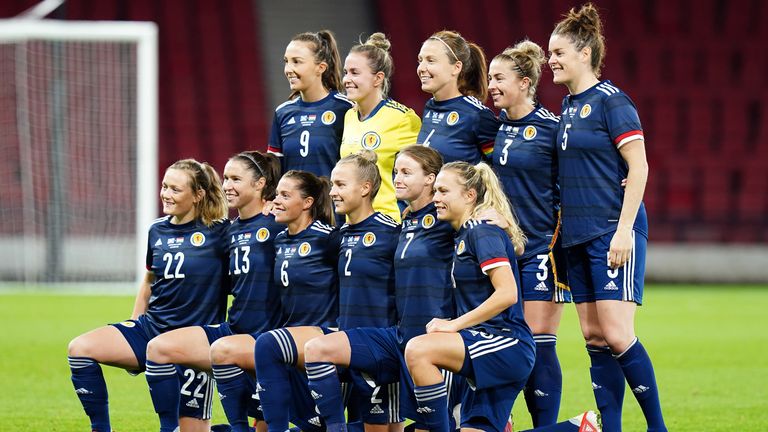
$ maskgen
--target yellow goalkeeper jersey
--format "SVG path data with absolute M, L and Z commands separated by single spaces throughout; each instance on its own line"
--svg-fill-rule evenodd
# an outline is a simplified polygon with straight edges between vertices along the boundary
M 398 151 L 405 146 L 415 144 L 421 125 L 421 120 L 412 109 L 390 99 L 382 101 L 364 121 L 359 120 L 357 107 L 353 107 L 346 112 L 344 123 L 344 130 L 340 148 L 340 157 L 344 157 L 364 149 L 371 150 L 377 154 L 377 163 L 382 179 L 382 183 L 379 191 L 373 202 L 374 210 L 378 211 L 390 216 L 400 223 L 400 212 L 395 195 L 393 180 L 393 173 L 395 158 Z

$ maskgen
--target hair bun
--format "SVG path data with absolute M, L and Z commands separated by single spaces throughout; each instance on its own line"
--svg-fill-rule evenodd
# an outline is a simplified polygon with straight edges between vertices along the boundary
M 372 45 L 384 50 L 388 52 L 391 47 L 391 43 L 387 38 L 384 33 L 378 32 L 371 34 L 368 38 L 365 43 L 367 45 Z

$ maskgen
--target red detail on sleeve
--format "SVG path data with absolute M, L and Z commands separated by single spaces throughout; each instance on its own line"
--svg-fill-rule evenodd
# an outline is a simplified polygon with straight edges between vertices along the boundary
M 623 140 L 631 136 L 635 136 L 636 135 L 642 137 L 644 137 L 643 132 L 642 130 L 632 130 L 620 135 L 619 136 L 615 138 L 614 143 L 615 145 L 619 145 Z
M 509 259 L 505 257 L 502 257 L 498 258 L 493 258 L 486 261 L 480 264 L 481 269 L 485 269 L 488 266 L 499 263 L 504 262 L 509 263 Z
M 270 146 L 268 146 L 267 151 L 273 153 L 281 153 L 281 150 L 277 148 Z

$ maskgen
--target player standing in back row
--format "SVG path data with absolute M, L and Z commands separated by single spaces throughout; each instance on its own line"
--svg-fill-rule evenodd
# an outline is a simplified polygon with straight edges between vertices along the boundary
M 479 46 L 464 39 L 459 33 L 445 30 L 433 34 L 423 43 L 419 53 L 417 71 L 423 91 L 431 93 L 433 97 L 426 103 L 417 142 L 435 149 L 440 153 L 446 163 L 457 161 L 464 161 L 475 164 L 488 158 L 493 150 L 494 139 L 499 125 L 498 121 L 492 111 L 483 105 L 486 98 L 488 86 L 485 55 Z
M 626 94 L 610 82 L 599 79 L 605 48 L 601 19 L 595 7 L 590 3 L 577 10 L 571 9 L 556 26 L 549 40 L 549 64 L 554 76 L 554 83 L 565 85 L 570 93 L 563 100 L 560 128 L 558 136 L 559 176 L 561 189 L 563 245 L 566 249 L 570 284 L 592 365 L 590 370 L 595 397 L 606 431 L 620 431 L 625 378 L 644 412 L 649 431 L 666 431 L 660 405 L 658 389 L 651 360 L 634 332 L 634 314 L 642 299 L 648 226 L 642 199 L 648 173 L 643 132 L 635 105 Z M 626 179 L 626 189 L 622 187 L 622 179 Z
M 343 84 L 349 98 L 357 105 L 348 111 L 345 117 L 343 138 L 340 152 L 342 157 L 364 150 L 370 150 L 376 153 L 381 179 L 381 187 L 373 202 L 374 209 L 400 222 L 400 212 L 395 195 L 392 174 L 396 154 L 403 147 L 415 143 L 421 122 L 413 110 L 388 98 L 391 77 L 394 72 L 394 65 L 389 53 L 390 43 L 382 33 L 374 33 L 363 43 L 354 46 L 345 60 Z
M 564 259 L 558 237 L 559 221 L 559 190 L 557 182 L 557 163 L 556 138 L 559 120 L 556 116 L 536 102 L 536 91 L 541 75 L 541 66 L 545 59 L 544 51 L 536 43 L 526 40 L 505 50 L 494 58 L 489 67 L 489 90 L 495 106 L 501 109 L 501 121 L 493 151 L 493 167 L 499 178 L 528 239 L 525 252 L 517 259 L 522 288 L 525 318 L 533 333 L 536 344 L 536 363 L 524 390 L 525 399 L 535 427 L 557 423 L 562 388 L 562 374 L 556 351 L 557 332 L 560 322 L 564 302 L 570 302 L 571 298 L 567 285 Z
M 318 176 L 328 176 L 338 160 L 345 113 L 352 105 L 345 97 L 339 93 L 342 89 L 340 57 L 334 36 L 329 30 L 324 30 L 317 32 L 306 32 L 294 36 L 286 48 L 284 59 L 284 73 L 290 85 L 291 92 L 289 100 L 276 108 L 268 147 L 268 151 L 280 157 L 282 165 L 282 172 L 293 170 L 306 170 Z

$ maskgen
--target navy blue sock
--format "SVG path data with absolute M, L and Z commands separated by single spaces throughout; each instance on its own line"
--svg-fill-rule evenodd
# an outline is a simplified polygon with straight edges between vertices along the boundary
M 562 390 L 562 374 L 556 351 L 557 335 L 545 334 L 538 334 L 533 336 L 536 344 L 536 359 L 533 369 L 524 389 L 525 400 L 533 422 L 534 427 L 550 425 L 557 423 Z
M 615 356 L 623 371 L 627 381 L 645 416 L 649 432 L 666 432 L 667 430 L 663 419 L 653 365 L 649 356 L 641 343 L 636 337 L 632 344 L 622 353 Z
M 449 432 L 449 422 L 447 404 L 447 391 L 444 381 L 436 384 L 424 386 L 415 386 L 414 392 L 418 407 L 416 412 L 421 415 L 421 420 L 423 424 L 429 431 L 438 432 Z
M 614 359 L 610 350 L 607 346 L 603 347 L 588 345 L 586 347 L 590 357 L 591 363 L 590 373 L 592 380 L 593 391 L 597 407 L 601 414 L 603 427 L 607 431 L 621 431 L 621 422 L 623 402 L 625 388 L 624 375 L 618 362 Z
M 160 432 L 173 432 L 179 425 L 180 381 L 178 375 L 176 366 L 173 364 L 158 364 L 150 360 L 146 360 L 146 377 L 155 411 L 158 415 L 160 423 Z
M 71 371 L 71 379 L 77 395 L 83 407 L 91 422 L 91 430 L 99 432 L 111 432 L 108 405 L 108 394 L 106 385 L 100 365 L 94 359 L 85 357 L 67 357 Z
M 233 432 L 249 432 L 248 415 L 247 408 L 252 395 L 255 389 L 246 373 L 239 367 L 233 364 L 215 365 L 212 365 L 213 373 L 217 386 L 221 403 Z
M 290 414 L 287 408 L 290 404 L 291 398 L 291 389 L 288 369 L 296 364 L 297 351 L 295 343 L 289 332 L 285 329 L 278 329 L 264 333 L 258 337 L 256 342 L 255 355 L 256 373 L 258 380 L 257 389 L 264 418 L 270 432 L 283 432 L 289 429 Z
M 346 420 L 344 416 L 344 398 L 342 392 L 342 388 L 335 365 L 327 362 L 306 362 L 305 366 L 308 378 L 308 383 L 319 412 L 324 419 L 327 427 L 327 431 L 334 432 L 347 431 L 347 427 Z

